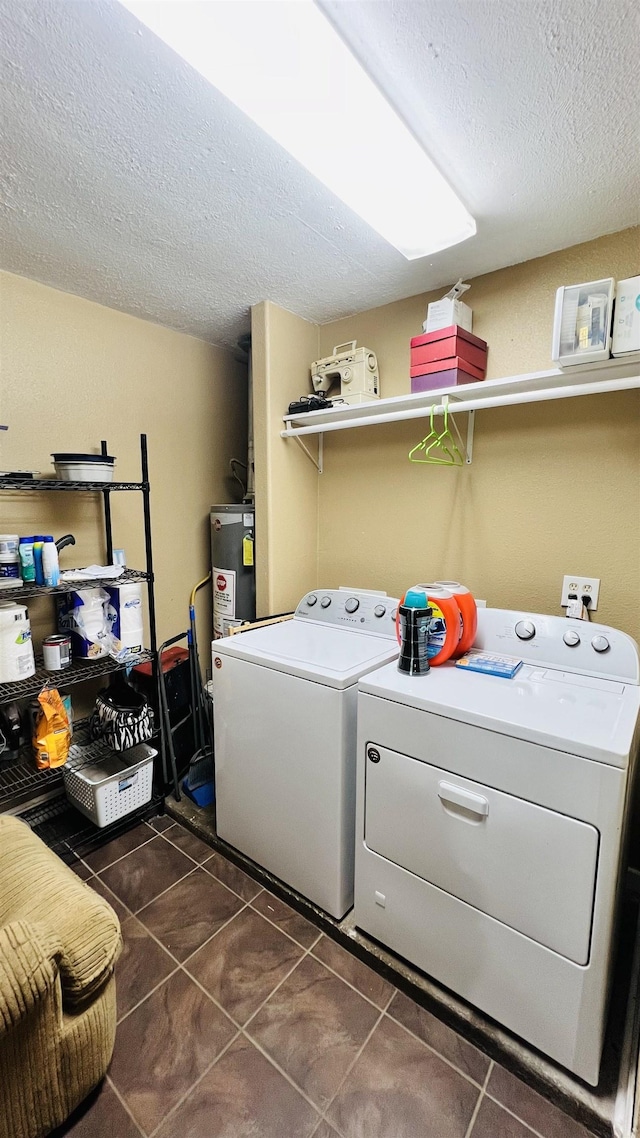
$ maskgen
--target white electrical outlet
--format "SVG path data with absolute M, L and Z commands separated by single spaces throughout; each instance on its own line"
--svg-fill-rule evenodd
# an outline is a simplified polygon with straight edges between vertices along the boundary
M 588 610 L 592 612 L 597 610 L 600 584 L 600 579 L 582 577 L 578 575 L 564 575 L 563 582 L 561 600 L 560 604 L 565 609 L 569 604 L 569 594 L 575 594 L 580 601 L 583 596 L 588 596 L 592 599 Z

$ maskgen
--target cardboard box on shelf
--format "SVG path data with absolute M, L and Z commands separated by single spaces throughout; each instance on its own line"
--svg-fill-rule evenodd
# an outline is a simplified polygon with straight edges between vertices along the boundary
M 462 367 L 449 370 L 443 370 L 431 373 L 411 376 L 411 394 L 416 393 L 478 382 L 478 378 L 466 371 Z
M 411 365 L 458 357 L 477 367 L 486 371 L 487 353 L 487 343 L 456 325 L 434 332 L 415 337 L 411 341 Z
M 459 357 L 452 357 L 445 360 L 439 360 L 431 362 L 411 365 L 410 370 L 411 379 L 420 375 L 433 374 L 437 372 L 445 372 L 460 369 L 472 376 L 472 381 L 475 382 L 485 379 L 485 369 L 477 367 L 464 360 Z
M 472 332 L 472 309 L 459 298 L 472 286 L 462 283 L 461 278 L 443 298 L 428 305 L 427 318 L 423 325 L 423 331 L 429 333 L 453 325 L 457 325 L 468 332 Z

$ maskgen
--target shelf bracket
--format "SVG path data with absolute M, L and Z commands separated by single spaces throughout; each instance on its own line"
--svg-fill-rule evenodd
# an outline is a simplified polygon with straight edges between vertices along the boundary
M 323 434 L 318 434 L 318 446 L 317 459 L 311 452 L 299 436 L 292 436 L 316 468 L 319 474 L 323 474 Z

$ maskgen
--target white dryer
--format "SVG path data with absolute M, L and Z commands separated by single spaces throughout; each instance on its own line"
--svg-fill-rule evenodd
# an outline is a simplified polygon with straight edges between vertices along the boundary
M 623 841 L 638 734 L 640 703 L 638 647 L 630 637 L 608 627 L 560 618 L 500 610 L 480 610 L 476 646 L 487 651 L 521 657 L 526 663 L 512 679 L 464 671 L 449 663 L 419 677 L 407 677 L 390 664 L 359 682 L 355 918 L 359 927 L 589 1083 L 598 1081 L 613 950 L 616 904 L 624 868 Z
M 212 646 L 214 691 L 216 822 L 219 836 L 333 916 L 341 918 L 353 903 L 357 680 L 398 656 L 395 622 L 398 601 L 380 593 L 346 590 L 326 590 L 310 593 L 300 601 L 292 620 L 215 641 Z

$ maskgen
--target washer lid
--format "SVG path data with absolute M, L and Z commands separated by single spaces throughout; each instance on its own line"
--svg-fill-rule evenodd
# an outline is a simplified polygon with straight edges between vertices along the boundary
M 425 676 L 409 677 L 390 664 L 359 683 L 360 691 L 415 708 L 619 767 L 627 767 L 640 714 L 640 687 L 526 665 L 512 679 L 467 672 L 449 663 L 433 669 Z
M 213 656 L 231 656 L 340 689 L 350 686 L 366 673 L 395 659 L 398 654 L 398 643 L 393 639 L 361 634 L 354 630 L 332 627 L 294 619 L 260 629 L 256 629 L 214 641 L 212 646 Z

